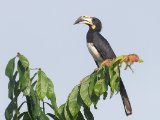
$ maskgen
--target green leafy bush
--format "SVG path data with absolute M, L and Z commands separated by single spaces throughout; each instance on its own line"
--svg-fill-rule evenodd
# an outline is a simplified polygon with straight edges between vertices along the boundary
M 29 62 L 26 57 L 19 53 L 18 53 L 16 57 L 12 58 L 8 63 L 5 72 L 6 76 L 9 78 L 8 89 L 8 96 L 11 101 L 5 111 L 5 116 L 6 120 L 18 120 L 22 118 L 25 120 L 49 120 L 49 117 L 55 120 L 93 120 L 94 118 L 92 112 L 90 111 L 90 107 L 93 103 L 95 109 L 97 109 L 96 106 L 102 95 L 104 100 L 107 96 L 109 87 L 111 90 L 110 97 L 115 93 L 119 92 L 120 88 L 119 82 L 120 76 L 119 70 L 123 62 L 126 64 L 125 69 L 130 68 L 134 62 L 142 62 L 136 54 L 126 55 L 118 57 L 112 60 L 106 60 L 102 63 L 101 67 L 94 71 L 94 72 L 82 79 L 79 85 L 76 85 L 68 96 L 67 101 L 58 108 L 56 101 L 56 96 L 54 90 L 54 86 L 52 82 L 42 69 L 39 68 L 34 70 L 36 71 L 32 77 L 30 71 L 32 70 L 29 65 Z M 45 104 L 46 104 L 53 109 L 54 113 L 45 113 Z M 20 104 L 18 102 L 19 97 L 21 93 L 25 96 L 26 100 Z M 21 107 L 25 104 L 27 104 L 27 108 L 25 112 L 21 112 Z M 50 103 L 45 102 L 44 99 L 45 97 L 49 99 Z M 42 107 L 40 103 L 44 103 Z

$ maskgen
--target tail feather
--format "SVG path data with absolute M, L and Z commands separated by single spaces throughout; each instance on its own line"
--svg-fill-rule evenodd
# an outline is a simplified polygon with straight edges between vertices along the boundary
M 132 108 L 130 103 L 129 98 L 126 91 L 125 87 L 122 80 L 120 80 L 120 93 L 123 103 L 125 111 L 127 116 L 131 114 L 132 114 Z

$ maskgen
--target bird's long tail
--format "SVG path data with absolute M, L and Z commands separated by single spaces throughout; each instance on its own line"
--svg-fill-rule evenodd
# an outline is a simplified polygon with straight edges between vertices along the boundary
M 129 98 L 126 91 L 125 87 L 122 80 L 120 80 L 120 93 L 123 103 L 125 111 L 127 116 L 131 114 L 132 114 L 132 108 L 130 103 Z

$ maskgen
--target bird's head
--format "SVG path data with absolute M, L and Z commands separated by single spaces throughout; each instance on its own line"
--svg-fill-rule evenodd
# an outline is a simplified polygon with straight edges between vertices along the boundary
M 75 22 L 74 24 L 80 24 L 78 23 L 83 24 L 84 24 L 88 25 L 91 30 L 96 30 L 94 31 L 100 32 L 102 28 L 102 26 L 101 22 L 98 18 L 86 16 L 80 16 Z

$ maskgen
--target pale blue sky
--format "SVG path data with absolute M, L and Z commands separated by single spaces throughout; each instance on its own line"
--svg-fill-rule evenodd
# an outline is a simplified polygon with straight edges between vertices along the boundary
M 126 71 L 122 70 L 122 77 L 126 87 L 133 109 L 133 115 L 126 117 L 119 94 L 114 96 L 112 99 L 102 100 L 98 103 L 98 110 L 92 110 L 94 114 L 95 120 L 104 120 L 108 119 L 113 120 L 156 120 L 160 119 L 159 113 L 160 101 L 160 93 L 159 95 L 160 87 L 159 73 L 160 63 L 160 46 L 160 4 L 159 0 L 100 0 L 95 1 L 91 0 L 78 0 L 80 1 L 72 0 L 59 0 L 55 1 L 51 0 L 22 0 L 1 0 L 0 3 L 0 66 L 1 66 L 0 73 L 1 78 L 0 91 L 1 98 L 0 101 L 0 120 L 4 120 L 4 110 L 10 101 L 7 97 L 7 90 L 8 79 L 5 77 L 4 72 L 5 67 L 9 59 L 15 56 L 17 52 L 21 52 L 23 54 L 29 59 L 31 67 L 41 67 L 53 81 L 57 98 L 58 106 L 66 101 L 67 96 L 75 85 L 79 83 L 82 78 L 92 72 L 96 66 L 86 47 L 86 33 L 88 29 L 86 25 L 73 25 L 74 21 L 81 15 L 86 15 L 98 17 L 102 21 L 103 25 L 102 35 L 107 38 L 115 52 L 118 55 L 133 53 L 138 53 L 145 62 L 142 64 L 136 64 L 133 66 L 134 74 L 130 71 Z

